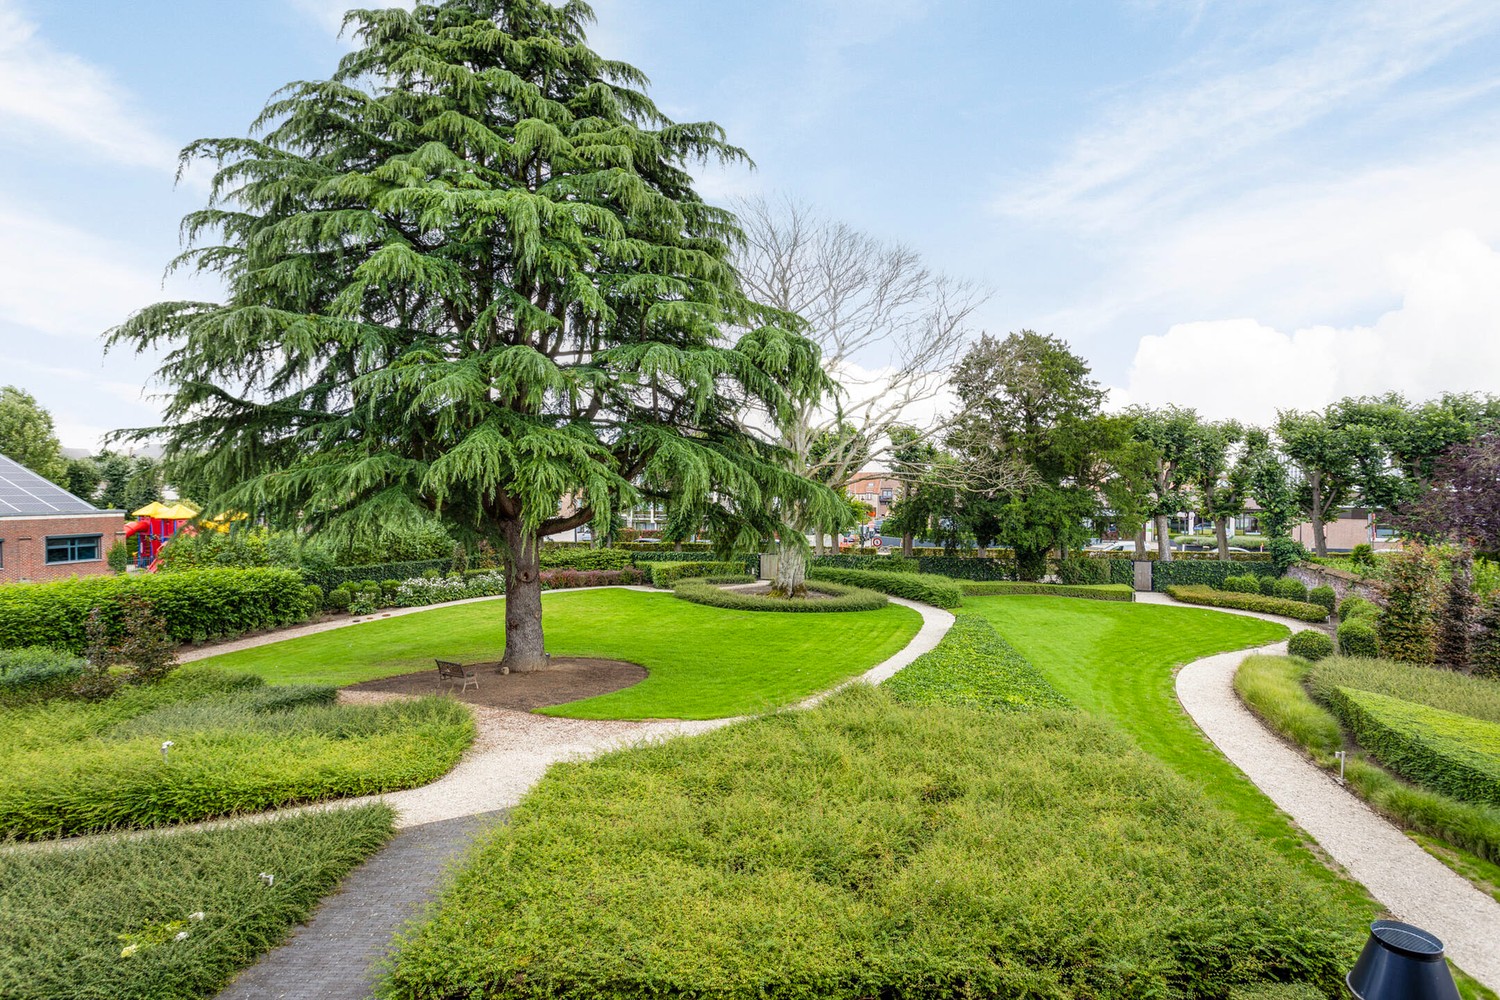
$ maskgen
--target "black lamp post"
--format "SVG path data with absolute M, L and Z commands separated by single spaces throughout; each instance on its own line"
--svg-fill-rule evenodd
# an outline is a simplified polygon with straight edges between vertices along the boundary
M 1372 923 L 1370 935 L 1356 964 L 1346 977 L 1346 983 L 1357 1000 L 1460 1000 L 1460 995 L 1443 958 L 1444 946 L 1440 939 L 1428 932 L 1409 924 L 1391 920 L 1380 920 Z

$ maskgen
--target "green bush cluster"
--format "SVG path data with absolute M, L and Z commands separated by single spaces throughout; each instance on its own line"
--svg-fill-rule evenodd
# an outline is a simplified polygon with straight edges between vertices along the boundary
M 1340 621 L 1346 621 L 1352 618 L 1361 617 L 1372 619 L 1379 615 L 1380 611 L 1379 607 L 1364 597 L 1357 595 L 1351 595 L 1343 600 L 1338 606 L 1337 614 Z
M 101 702 L 55 701 L 0 711 L 0 769 L 8 778 L 0 788 L 0 838 L 34 839 L 199 820 L 335 798 L 377 793 L 427 784 L 450 769 L 473 737 L 473 722 L 463 705 L 438 697 L 368 706 L 336 706 L 332 687 L 266 688 L 259 677 L 187 666 L 149 687 L 128 687 Z M 174 744 L 164 758 L 161 749 L 164 740 Z
M 663 562 L 643 563 L 639 564 L 649 575 L 652 586 L 668 590 L 679 581 L 697 577 L 733 575 L 740 575 L 744 566 L 738 562 L 686 561 L 682 562 Z
M 634 552 L 618 548 L 598 548 L 556 547 L 544 544 L 540 553 L 540 564 L 545 569 L 602 570 L 622 570 L 634 565 Z
M 1310 629 L 1296 632 L 1288 641 L 1288 651 L 1291 655 L 1315 662 L 1334 654 L 1334 642 L 1325 632 Z
M 1339 623 L 1336 631 L 1337 643 L 1341 655 L 1374 659 L 1380 655 L 1378 634 L 1368 615 L 1357 615 Z
M 886 572 L 815 567 L 809 570 L 809 579 L 824 580 L 855 586 L 942 608 L 953 609 L 962 605 L 963 594 L 958 582 L 948 578 L 924 573 Z
M 965 596 L 1042 595 L 1098 600 L 1130 602 L 1135 598 L 1134 588 L 1121 584 L 1079 585 L 1048 584 L 1002 581 L 962 581 L 960 585 Z
M 1217 590 L 1208 586 L 1172 586 L 1167 592 L 1173 599 L 1187 603 L 1214 607 L 1239 609 L 1293 618 L 1308 622 L 1321 622 L 1327 619 L 1327 612 L 1321 606 L 1282 598 Z
M 1179 554 L 1174 554 L 1174 559 L 1166 562 L 1157 561 L 1152 564 L 1152 577 L 1153 589 L 1158 592 L 1168 592 L 1168 587 L 1200 585 L 1222 587 L 1227 577 L 1251 575 L 1260 579 L 1280 577 L 1280 572 L 1270 562 L 1255 562 L 1182 559 Z
M 1306 585 L 1295 579 L 1288 577 L 1284 577 L 1276 581 L 1274 588 L 1274 596 L 1288 600 L 1304 603 L 1320 603 L 1309 601 L 1309 591 Z M 1327 608 L 1327 613 L 1332 614 L 1332 608 Z
M 1334 615 L 1337 604 L 1337 594 L 1331 586 L 1321 585 L 1308 590 L 1307 600 L 1311 603 L 1318 604 L 1326 608 L 1330 615 Z
M 983 615 L 961 612 L 937 647 L 921 656 L 881 685 L 899 702 L 912 705 L 935 703 L 987 711 L 1022 711 L 1045 708 L 1067 708 L 1069 703 L 1026 658 L 1006 642 Z
M 176 573 L 76 578 L 52 583 L 16 584 L 0 587 L 0 649 L 40 644 L 80 654 L 85 646 L 84 623 L 91 609 L 102 608 L 113 640 L 119 638 L 120 604 L 127 595 L 138 595 L 149 601 L 155 612 L 163 617 L 170 636 L 178 642 L 200 641 L 278 627 L 303 621 L 316 610 L 308 605 L 303 582 L 297 572 L 281 569 L 212 569 Z
M 17 852 L 7 855 L 0 871 L 0 991 L 9 1000 L 57 1000 L 61 998 L 110 998 L 114 1000 L 196 1000 L 217 995 L 231 978 L 309 917 L 320 898 L 333 890 L 347 873 L 382 846 L 391 834 L 393 812 L 382 804 L 289 817 L 272 822 L 115 840 L 65 850 Z M 269 886 L 257 877 L 262 871 L 275 877 Z
M 0 706 L 13 705 L 63 695 L 84 672 L 87 662 L 80 656 L 43 646 L 30 646 L 11 649 L 0 649 Z
M 451 566 L 451 558 L 402 562 L 380 563 L 358 566 L 341 566 L 315 571 L 303 571 L 305 582 L 321 587 L 326 594 L 347 583 L 358 583 L 391 579 L 409 579 L 419 577 L 428 572 L 440 574 L 447 572 Z
M 1500 724 L 1380 694 L 1336 686 L 1323 692 L 1327 705 L 1367 751 L 1387 767 L 1418 784 L 1466 802 L 1500 805 Z
M 208 568 L 256 568 L 275 567 L 298 569 L 303 566 L 302 539 L 293 531 L 273 531 L 267 528 L 236 526 L 229 531 L 203 530 L 179 533 L 167 542 L 160 551 L 159 564 L 161 571 L 170 572 Z
M 752 594 L 727 590 L 715 585 L 708 579 L 686 579 L 673 586 L 675 596 L 693 603 L 739 611 L 776 612 L 851 612 L 876 610 L 889 604 L 886 596 L 875 591 L 818 580 L 807 581 L 807 590 L 828 596 L 818 599 L 790 599 L 761 594 Z
M 1251 574 L 1226 576 L 1218 589 L 1233 592 L 1253 594 L 1261 594 L 1260 579 L 1272 580 L 1274 586 L 1274 579 L 1269 577 L 1262 578 Z
M 888 691 L 857 685 L 810 710 L 765 716 L 695 738 L 644 746 L 553 769 L 454 878 L 425 923 L 405 936 L 384 989 L 387 997 L 541 998 L 711 996 L 724 1000 L 856 1000 L 873 997 L 957 996 L 1082 998 L 1225 997 L 1232 987 L 1276 980 L 1312 982 L 1333 997 L 1364 936 L 1355 913 L 1320 881 L 1300 878 L 1288 862 L 1105 721 L 1077 712 L 985 712 L 939 704 L 903 705 Z

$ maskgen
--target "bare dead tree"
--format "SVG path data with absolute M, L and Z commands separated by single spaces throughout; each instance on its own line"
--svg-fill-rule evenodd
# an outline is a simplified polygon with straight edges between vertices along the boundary
M 824 368 L 842 388 L 831 405 L 805 406 L 779 431 L 784 445 L 795 455 L 796 471 L 841 490 L 866 466 L 878 465 L 890 456 L 890 428 L 903 423 L 931 436 L 939 429 L 937 414 L 923 414 L 924 405 L 940 395 L 961 349 L 970 338 L 969 319 L 989 295 L 979 285 L 932 271 L 914 248 L 884 240 L 821 216 L 804 203 L 781 197 L 742 199 L 734 206 L 747 239 L 735 260 L 750 298 L 800 315 L 809 322 L 808 335 L 822 347 Z

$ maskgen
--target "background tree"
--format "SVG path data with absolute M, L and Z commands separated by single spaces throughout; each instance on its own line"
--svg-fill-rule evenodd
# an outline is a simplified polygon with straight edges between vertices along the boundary
M 65 488 L 68 484 L 68 467 L 55 431 L 52 417 L 32 395 L 13 385 L 0 387 L 0 453 L 41 476 Z
M 1434 463 L 1432 484 L 1416 499 L 1407 505 L 1397 520 L 1403 532 L 1420 537 L 1451 540 L 1463 545 L 1470 545 L 1484 552 L 1500 552 L 1500 435 L 1488 435 L 1473 443 L 1454 445 Z
M 1014 549 L 1021 578 L 1037 580 L 1046 570 L 1046 555 L 1052 548 L 1075 549 L 1087 542 L 1089 524 L 1100 515 L 1101 486 L 1108 474 L 1101 458 L 1121 443 L 1126 422 L 1100 415 L 1104 394 L 1085 362 L 1057 338 L 1025 330 L 999 339 L 984 334 L 956 367 L 953 383 L 961 408 L 951 421 L 948 439 L 968 477 L 963 490 L 985 500 L 984 516 L 993 519 L 993 541 Z M 970 517 L 971 528 L 980 518 Z
M 974 285 L 932 271 L 912 247 L 875 238 L 848 225 L 820 217 L 807 206 L 787 198 L 740 199 L 734 206 L 746 236 L 734 257 L 748 293 L 753 299 L 807 320 L 806 334 L 820 346 L 823 368 L 840 388 L 825 402 L 803 401 L 780 426 L 780 443 L 792 455 L 792 470 L 841 492 L 866 466 L 889 464 L 896 444 L 892 433 L 898 426 L 931 437 L 937 421 L 916 428 L 910 423 L 916 411 L 940 394 L 960 350 L 969 337 L 968 318 L 988 296 Z M 823 526 L 806 525 L 820 551 Z
M 1244 512 L 1250 479 L 1248 468 L 1232 458 L 1232 454 L 1245 436 L 1245 429 L 1238 421 L 1201 422 L 1195 436 L 1195 451 L 1189 463 L 1189 481 L 1194 497 L 1197 513 L 1214 523 L 1219 560 L 1230 561 L 1228 526 L 1231 520 Z
M 1199 476 L 1198 462 L 1205 450 L 1202 424 L 1195 410 L 1174 406 L 1158 409 L 1133 408 L 1130 412 L 1132 436 L 1149 449 L 1152 465 L 1146 500 L 1147 512 L 1154 523 L 1159 559 L 1167 562 L 1172 559 L 1170 516 L 1191 507 L 1190 489 Z
M 1335 406 L 1320 414 L 1286 411 L 1279 413 L 1276 428 L 1282 450 L 1298 474 L 1297 491 L 1301 513 L 1311 522 L 1315 553 L 1322 558 L 1328 556 L 1325 523 L 1336 516 L 1339 509 L 1361 498 L 1360 485 L 1369 481 L 1370 470 L 1378 467 L 1381 453 L 1375 429 L 1346 417 Z
M 831 388 L 798 318 L 749 300 L 729 259 L 739 234 L 731 214 L 705 204 L 690 186 L 689 162 L 745 159 L 713 123 L 672 123 L 645 94 L 639 70 L 597 55 L 585 42 L 592 11 L 580 0 L 448 0 L 348 14 L 356 44 L 330 80 L 291 84 L 270 102 L 247 138 L 199 140 L 184 155 L 217 163 L 209 207 L 186 218 L 183 266 L 223 276 L 225 302 L 168 302 L 145 309 L 113 332 L 112 343 L 168 351 L 159 376 L 170 389 L 166 425 L 136 432 L 164 439 L 168 457 L 193 453 L 209 506 L 238 508 L 352 537 L 437 514 L 461 541 L 487 540 L 506 555 L 505 666 L 525 671 L 543 663 L 539 540 L 650 500 L 671 498 L 676 516 L 709 525 L 720 545 L 758 545 L 787 523 L 836 522 L 840 498 L 788 470 L 788 455 L 745 424 L 750 411 L 780 423 Z
M 1269 432 L 1261 428 L 1249 428 L 1246 433 L 1244 449 L 1237 463 L 1247 480 L 1249 492 L 1259 509 L 1259 521 L 1264 534 L 1272 540 L 1287 538 L 1298 517 L 1299 507 L 1289 468 L 1283 456 L 1279 453 Z

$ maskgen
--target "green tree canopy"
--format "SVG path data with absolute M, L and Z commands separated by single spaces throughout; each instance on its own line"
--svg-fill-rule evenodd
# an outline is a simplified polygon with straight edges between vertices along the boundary
M 31 394 L 13 385 L 0 387 L 0 453 L 49 480 L 66 488 L 68 484 L 68 464 L 55 433 L 52 417 Z
M 720 544 L 760 542 L 793 516 L 834 523 L 843 505 L 834 493 L 788 471 L 784 453 L 746 427 L 757 410 L 771 424 L 831 387 L 798 318 L 749 301 L 729 260 L 739 234 L 733 216 L 702 202 L 686 169 L 692 162 L 745 160 L 714 123 L 673 123 L 647 98 L 639 69 L 598 55 L 585 44 L 592 11 L 581 0 L 450 0 L 348 14 L 356 46 L 329 80 L 293 83 L 271 100 L 246 138 L 198 140 L 183 155 L 217 163 L 210 204 L 184 221 L 190 244 L 180 265 L 221 275 L 229 290 L 225 302 L 168 302 L 140 311 L 113 333 L 113 343 L 169 349 L 160 375 L 171 390 L 166 425 L 141 432 L 163 438 L 169 457 L 192 452 L 212 506 L 236 507 L 353 535 L 437 512 L 458 538 L 488 539 L 507 555 L 506 663 L 527 670 L 542 660 L 538 541 L 650 499 L 670 499 L 674 518 L 707 523 Z

